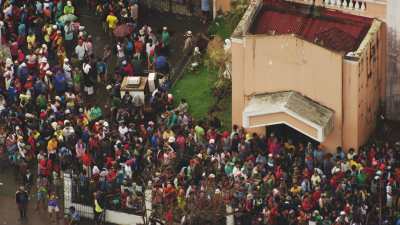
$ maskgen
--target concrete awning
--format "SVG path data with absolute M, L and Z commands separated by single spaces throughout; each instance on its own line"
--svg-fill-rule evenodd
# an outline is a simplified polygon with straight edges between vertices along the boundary
M 333 129 L 333 121 L 334 111 L 294 91 L 284 91 L 282 92 L 278 92 L 263 94 L 259 94 L 252 97 L 243 111 L 243 126 L 246 128 L 251 128 L 279 124 L 285 124 L 319 142 L 323 142 Z

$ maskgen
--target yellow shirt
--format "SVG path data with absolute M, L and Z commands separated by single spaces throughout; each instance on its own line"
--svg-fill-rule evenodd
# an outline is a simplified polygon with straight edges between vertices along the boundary
M 27 38 L 28 49 L 32 49 L 35 44 L 36 40 L 36 36 L 34 35 L 28 35 Z
M 110 29 L 114 29 L 116 26 L 118 22 L 118 18 L 116 16 L 112 15 L 108 15 L 106 19 L 107 24 L 108 22 L 108 26 Z
M 49 25 L 48 24 L 45 28 L 45 33 L 44 38 L 45 42 L 48 42 L 46 43 L 50 42 L 50 38 L 52 31 L 52 27 Z
M 167 130 L 163 132 L 163 138 L 164 140 L 168 140 L 170 137 L 174 137 L 175 135 L 173 131 L 171 130 L 168 132 Z
M 295 186 L 293 186 L 290 190 L 290 192 L 294 194 L 294 195 L 298 195 L 296 194 L 300 193 L 301 189 L 301 187 L 297 185 Z
M 47 146 L 48 153 L 55 153 L 58 145 L 58 143 L 56 139 L 50 139 Z
M 97 213 L 101 213 L 103 210 L 100 205 L 100 203 L 99 205 L 97 200 L 95 200 L 95 210 Z

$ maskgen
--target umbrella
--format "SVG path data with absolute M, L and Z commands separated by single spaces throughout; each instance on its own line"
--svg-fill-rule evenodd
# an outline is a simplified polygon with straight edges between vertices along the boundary
M 133 27 L 128 25 L 129 24 L 124 24 L 117 26 L 114 31 L 113 34 L 116 36 L 114 37 L 118 37 L 120 38 L 125 37 L 129 35 L 133 32 Z
M 165 56 L 158 56 L 155 62 L 155 67 L 156 71 L 162 71 L 167 69 L 168 68 L 168 64 L 167 60 Z
M 64 23 L 74 21 L 78 19 L 78 17 L 72 14 L 68 14 L 66 15 L 60 16 L 58 19 L 59 22 Z

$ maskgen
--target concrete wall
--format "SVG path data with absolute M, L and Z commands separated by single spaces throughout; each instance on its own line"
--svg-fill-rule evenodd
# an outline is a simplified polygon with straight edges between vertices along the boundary
M 365 143 L 376 127 L 376 119 L 378 115 L 380 104 L 385 98 L 384 92 L 385 88 L 386 72 L 386 66 L 385 53 L 386 45 L 385 30 L 383 26 L 380 26 L 378 21 L 374 21 L 369 33 L 361 45 L 359 51 L 363 53 L 359 56 L 358 65 L 358 112 L 358 135 L 359 143 L 361 144 Z
M 223 12 L 226 12 L 230 10 L 231 8 L 231 0 L 213 0 L 215 5 L 215 8 L 217 12 L 220 10 Z
M 292 35 L 272 36 L 256 35 L 258 36 L 244 36 L 241 43 L 233 43 L 232 50 L 233 73 L 232 80 L 233 95 L 232 110 L 233 113 L 232 118 L 233 124 L 242 124 L 242 119 L 241 114 L 249 98 L 253 95 L 257 93 L 275 92 L 285 90 L 292 90 L 297 91 L 327 107 L 335 110 L 334 129 L 323 144 L 329 148 L 333 149 L 342 143 L 342 56 L 338 54 L 293 36 Z
M 358 129 L 359 129 L 358 113 L 359 107 L 358 103 L 353 102 L 358 101 L 359 97 L 359 88 L 358 90 L 359 82 L 359 78 L 358 73 L 359 69 L 359 65 L 357 61 L 347 60 L 343 60 L 343 96 L 347 96 L 343 100 L 343 106 L 346 110 L 343 111 L 343 147 L 346 149 L 352 148 L 357 148 L 359 143 Z
M 388 65 L 387 69 L 388 73 L 387 82 L 387 113 L 389 118 L 392 119 L 400 120 L 400 0 L 388 0 L 387 9 L 387 31 L 388 51 L 387 49 L 388 57 Z

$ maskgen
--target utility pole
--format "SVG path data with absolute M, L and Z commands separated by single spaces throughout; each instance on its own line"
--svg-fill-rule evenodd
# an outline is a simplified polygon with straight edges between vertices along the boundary
M 379 179 L 379 225 L 382 225 L 382 180 L 380 176 Z
M 4 22 L 2 21 L 0 21 L 0 47 L 2 47 L 2 31 L 4 26 Z

